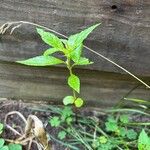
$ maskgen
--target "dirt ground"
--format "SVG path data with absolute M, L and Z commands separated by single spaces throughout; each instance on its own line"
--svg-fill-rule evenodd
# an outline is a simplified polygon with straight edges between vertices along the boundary
M 18 111 L 23 114 L 23 115 L 27 120 L 28 115 L 32 114 L 37 116 L 43 123 L 46 128 L 47 133 L 49 133 L 54 136 L 59 132 L 55 129 L 52 129 L 48 124 L 48 119 L 51 115 L 51 112 L 46 111 L 46 112 L 39 111 L 33 110 L 33 108 L 38 107 L 42 109 L 43 106 L 39 104 L 28 103 L 24 103 L 21 101 L 17 102 L 19 101 L 4 100 L 6 101 L 0 101 L 0 122 L 2 122 L 3 124 L 6 114 L 9 112 L 14 111 Z M 7 121 L 8 124 L 12 126 L 16 126 L 18 130 L 20 132 L 19 130 L 24 130 L 25 126 L 24 122 L 22 121 L 18 115 L 10 115 Z M 15 135 L 13 132 L 6 128 L 5 131 L 2 136 L 8 139 L 14 139 L 14 141 L 17 137 L 18 139 L 18 135 Z M 59 144 L 52 142 L 49 143 L 53 145 L 53 149 L 56 150 L 65 150 L 65 147 L 64 147 Z M 34 150 L 38 150 L 35 145 L 32 145 L 31 149 Z M 25 146 L 24 145 L 23 150 L 25 150 L 28 148 Z

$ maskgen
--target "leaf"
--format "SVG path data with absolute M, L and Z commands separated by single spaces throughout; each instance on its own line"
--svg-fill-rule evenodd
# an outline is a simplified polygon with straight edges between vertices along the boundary
M 43 55 L 46 56 L 48 56 L 56 52 L 61 51 L 55 48 L 49 48 L 51 49 L 47 49 L 44 53 Z
M 145 129 L 143 129 L 140 134 L 138 140 L 138 150 L 150 150 L 150 139 L 147 134 L 144 130 Z
M 119 135 L 123 137 L 127 136 L 126 135 L 126 131 L 127 132 L 125 128 L 124 127 L 120 127 L 119 130 Z
M 107 131 L 116 132 L 118 129 L 117 121 L 113 118 L 115 117 L 110 116 L 109 118 L 108 116 L 108 122 L 105 123 L 106 129 Z
M 3 131 L 4 125 L 1 123 L 0 124 L 0 135 Z
M 52 56 L 37 56 L 26 60 L 18 61 L 16 62 L 18 63 L 31 66 L 48 66 L 60 64 L 65 63 L 63 61 L 59 59 Z
M 107 139 L 105 136 L 100 136 L 99 138 L 99 142 L 103 144 L 107 143 L 108 140 Z
M 125 124 L 129 123 L 129 116 L 127 115 L 121 115 L 120 117 L 120 121 Z
M 63 100 L 63 104 L 66 105 L 75 103 L 74 102 L 74 97 L 72 96 L 66 96 Z
M 118 130 L 118 126 L 117 123 L 111 122 L 106 122 L 105 124 L 107 132 L 108 131 L 116 132 Z
M 59 38 L 53 34 L 49 32 L 45 32 L 43 29 L 37 28 L 37 31 L 38 33 L 41 37 L 44 42 L 49 45 L 60 50 L 63 50 L 64 48 L 63 44 Z
M 127 138 L 131 140 L 135 140 L 137 136 L 137 133 L 132 129 L 128 130 L 127 130 L 126 134 Z
M 144 104 L 142 103 L 149 104 L 150 104 L 150 102 L 142 99 L 129 98 L 124 98 L 125 100 L 132 101 L 138 103 L 142 104 L 140 103 Z
M 67 124 L 70 125 L 73 120 L 73 118 L 72 117 L 68 117 L 66 120 Z
M 68 85 L 72 88 L 77 92 L 80 93 L 80 79 L 75 75 L 73 74 L 69 76 L 68 81 Z
M 70 57 L 72 61 L 73 60 L 76 64 L 78 62 L 81 56 L 83 45 L 81 43 L 77 48 L 70 53 Z
M 0 148 L 0 150 L 9 150 L 8 146 L 2 146 L 4 147 Z M 12 150 L 16 150 L 18 149 L 14 149 Z
M 65 138 L 67 133 L 64 131 L 60 131 L 58 134 L 58 138 L 62 140 L 63 139 Z
M 56 127 L 60 126 L 61 121 L 60 121 L 59 117 L 52 117 L 54 118 L 50 119 L 49 123 L 50 123 L 52 127 Z
M 72 111 L 71 107 L 65 106 L 63 110 L 61 112 L 61 118 L 63 121 L 69 117 L 71 117 L 73 115 L 73 111 Z
M 10 150 L 22 150 L 22 146 L 19 144 L 10 144 L 8 145 L 9 149 Z
M 4 139 L 0 138 L 0 148 L 2 148 L 5 142 Z
M 76 107 L 78 107 L 79 108 L 80 106 L 81 108 L 84 102 L 81 98 L 77 98 L 74 103 Z
M 80 57 L 80 59 L 78 60 L 79 61 L 74 64 L 77 65 L 86 65 L 93 64 L 93 62 L 90 62 L 89 59 L 88 59 L 84 57 Z
M 77 47 L 82 43 L 84 39 L 86 39 L 89 34 L 98 26 L 100 25 L 100 23 L 95 25 L 94 25 L 82 31 L 81 32 L 74 35 L 71 35 L 68 39 L 68 43 L 73 49 Z

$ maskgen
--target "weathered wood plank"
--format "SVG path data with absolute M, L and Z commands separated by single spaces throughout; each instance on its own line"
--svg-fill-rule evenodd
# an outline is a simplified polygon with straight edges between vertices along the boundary
M 141 1 L 137 0 L 91 0 L 43 0 L 32 0 L 28 1 L 22 0 L 2 0 L 0 3 L 0 25 L 8 21 L 24 20 L 33 22 L 41 24 L 49 27 L 66 35 L 69 35 L 83 29 L 90 25 L 98 22 L 102 22 L 101 26 L 93 32 L 86 42 L 87 45 L 123 66 L 134 73 L 138 75 L 146 76 L 150 76 L 150 53 L 149 49 L 150 45 L 150 0 L 144 0 Z M 20 29 L 15 31 L 12 36 L 6 35 L 2 36 L 0 40 L 0 60 L 11 62 L 22 58 L 22 59 L 34 56 L 41 53 L 46 46 L 42 44 L 39 38 L 35 33 L 35 29 L 28 26 L 24 26 Z M 86 67 L 89 69 L 102 71 L 115 72 L 123 73 L 123 72 L 109 63 L 104 60 L 100 59 L 96 56 L 88 51 L 85 51 L 85 54 L 89 56 L 96 64 Z
M 30 100 L 34 101 L 37 100 L 41 101 L 45 101 L 57 104 L 62 104 L 63 97 L 72 93 L 68 87 L 66 83 L 68 74 L 66 69 L 62 68 L 49 67 L 43 68 L 38 68 L 34 67 L 32 68 L 25 66 L 17 65 L 14 63 L 10 63 L 0 62 L 0 97 L 8 98 L 13 99 Z M 116 103 L 129 92 L 133 88 L 140 84 L 138 83 L 127 75 L 123 75 L 111 73 L 107 73 L 96 71 L 92 71 L 79 69 L 75 70 L 76 74 L 81 77 L 81 96 L 86 100 L 88 105 L 104 107 L 112 106 Z M 149 90 L 146 90 L 144 86 L 140 86 L 132 92 L 128 97 L 136 98 L 140 98 L 150 100 L 150 94 Z M 145 78 L 144 81 L 149 81 L 150 78 Z

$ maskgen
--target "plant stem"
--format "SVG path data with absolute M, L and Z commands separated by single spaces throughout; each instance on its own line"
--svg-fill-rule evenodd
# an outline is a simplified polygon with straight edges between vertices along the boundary
M 70 59 L 71 58 L 67 57 L 67 62 L 66 60 L 67 67 L 71 76 L 72 74 L 73 76 L 71 63 L 70 60 Z M 72 89 L 74 99 L 76 99 L 76 94 L 75 90 Z
M 11 22 L 7 22 L 0 27 L 0 34 L 4 34 L 6 30 L 12 26 L 12 25 L 16 24 L 16 26 L 16 28 L 13 28 L 13 30 L 19 27 L 21 27 L 17 25 L 17 24 L 21 25 L 24 24 L 33 25 L 33 26 L 42 28 L 48 31 L 52 32 L 65 38 L 69 38 L 63 34 L 60 33 L 54 30 L 49 28 L 42 25 L 37 24 L 32 22 L 24 21 L 13 21 Z M 106 57 L 100 53 L 99 53 L 88 47 L 84 45 L 85 48 L 98 56 L 99 56 L 110 63 L 116 66 L 131 76 L 144 85 L 149 89 L 150 89 L 150 85 L 149 85 L 145 82 L 136 76 L 131 72 L 126 69 L 110 59 Z M 6 27 L 6 28 L 3 27 L 7 26 Z

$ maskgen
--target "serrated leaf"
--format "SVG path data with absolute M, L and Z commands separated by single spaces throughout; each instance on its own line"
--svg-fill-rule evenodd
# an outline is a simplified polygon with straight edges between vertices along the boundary
M 89 61 L 90 60 L 84 57 L 80 57 L 80 58 L 77 63 L 74 64 L 77 65 L 86 65 L 93 64 L 93 62 Z
M 60 50 L 63 49 L 64 49 L 63 43 L 61 41 L 58 37 L 53 34 L 49 32 L 44 31 L 43 29 L 37 28 L 37 31 L 38 33 L 41 37 L 44 42 L 49 45 Z
M 78 106 L 78 108 L 82 107 L 84 102 L 81 98 L 77 98 L 74 103 L 77 108 Z
M 2 148 L 5 142 L 4 139 L 0 138 L 0 148 Z
M 125 124 L 129 123 L 129 116 L 127 115 L 121 115 L 120 117 L 120 121 Z
M 63 104 L 66 105 L 75 103 L 74 102 L 74 97 L 72 96 L 66 96 L 63 100 Z
M 72 59 L 76 64 L 78 62 L 81 56 L 83 45 L 81 43 L 76 49 L 75 47 L 75 51 L 74 49 L 70 54 L 71 61 Z
M 58 138 L 62 140 L 63 139 L 65 138 L 67 133 L 64 131 L 60 131 L 58 134 Z
M 56 52 L 61 51 L 55 48 L 49 48 L 51 49 L 47 49 L 43 54 L 44 56 L 48 56 Z
M 2 146 L 4 147 L 0 148 L 0 150 L 11 150 L 7 147 L 9 146 Z M 17 149 L 12 149 L 15 150 Z
M 10 150 L 22 150 L 22 146 L 18 144 L 10 144 L 8 145 L 9 149 Z
M 69 76 L 68 81 L 68 85 L 72 88 L 77 92 L 80 93 L 80 79 L 75 75 L 73 74 Z
M 138 140 L 138 150 L 150 150 L 150 139 L 144 129 L 143 129 L 140 134 Z
M 38 56 L 25 60 L 19 61 L 15 61 L 18 63 L 31 66 L 48 66 L 60 64 L 65 63 L 63 61 L 59 59 L 52 56 Z
M 110 116 L 109 118 L 108 116 L 108 122 L 105 123 L 106 129 L 107 131 L 116 132 L 118 129 L 117 121 L 113 118 L 115 117 Z
M 52 117 L 54 118 L 50 119 L 49 123 L 50 123 L 52 127 L 58 127 L 59 126 L 61 122 L 59 118 L 60 117 Z
M 75 48 L 79 46 L 83 41 L 83 40 L 87 38 L 87 37 L 96 27 L 100 25 L 101 24 L 98 24 L 94 25 L 82 31 L 81 32 L 74 35 L 71 35 L 68 39 L 68 43 L 71 47 Z
M 99 137 L 99 141 L 102 145 L 103 144 L 107 143 L 108 140 L 107 139 L 105 136 L 101 136 Z
M 61 120 L 65 121 L 67 118 L 72 116 L 73 115 L 73 111 L 72 111 L 71 107 L 65 106 L 63 110 L 61 112 Z
M 128 139 L 132 140 L 136 139 L 137 135 L 137 133 L 132 129 L 128 130 L 127 129 L 126 135 L 128 138 Z
M 110 116 L 106 119 L 110 122 L 117 123 L 117 122 L 113 116 Z

